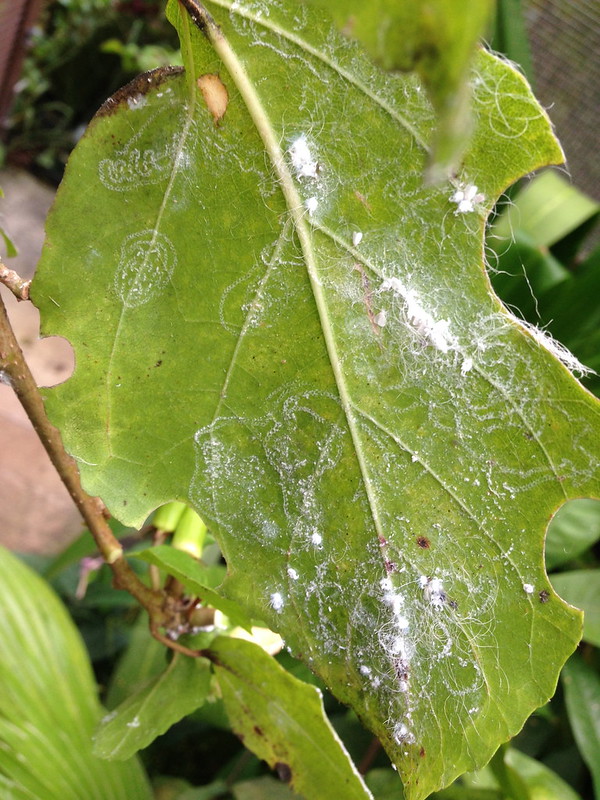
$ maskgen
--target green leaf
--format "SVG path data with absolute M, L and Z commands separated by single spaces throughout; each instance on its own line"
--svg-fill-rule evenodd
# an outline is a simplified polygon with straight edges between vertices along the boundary
M 528 37 L 523 10 L 522 0 L 497 0 L 493 30 L 489 40 L 492 49 L 503 54 L 518 64 L 529 81 L 533 83 L 533 68 Z
M 434 182 L 445 180 L 451 172 L 457 168 L 467 146 L 472 128 L 470 71 L 479 39 L 485 35 L 494 6 L 493 0 L 472 0 L 468 3 L 457 3 L 453 0 L 413 0 L 401 2 L 397 0 L 371 0 L 368 4 L 361 0 L 312 0 L 313 4 L 323 6 L 336 20 L 339 27 L 362 42 L 377 61 L 386 69 L 415 70 L 420 75 L 437 115 L 436 127 L 433 135 L 428 170 L 429 178 Z
M 209 785 L 201 787 L 196 787 L 185 790 L 181 795 L 177 795 L 176 800 L 222 800 L 222 798 L 228 798 L 231 796 L 228 792 L 228 786 L 224 781 L 218 780 Z
M 530 800 L 530 795 L 527 784 L 515 769 L 508 764 L 506 756 L 509 749 L 507 745 L 503 745 L 498 750 L 490 762 L 489 767 L 497 782 L 499 787 L 504 795 L 512 800 Z
M 286 786 L 280 782 L 269 776 L 263 776 L 235 784 L 232 789 L 235 800 L 295 800 L 303 800 L 299 796 L 295 794 Z
M 6 550 L 0 548 L 0 685 L 0 792 L 3 797 L 54 800 L 79 800 L 83 797 L 98 800 L 151 800 L 151 791 L 137 759 L 119 764 L 107 764 L 92 754 L 92 732 L 102 714 L 88 657 L 78 633 L 61 602 L 47 584 Z
M 0 235 L 4 241 L 6 249 L 6 257 L 15 257 L 18 253 L 17 249 L 12 240 L 3 228 L 0 225 Z M 4 192 L 0 186 L 0 198 L 4 198 Z
M 142 551 L 136 552 L 135 557 L 159 567 L 177 579 L 191 592 L 202 599 L 206 604 L 219 610 L 229 618 L 234 625 L 238 625 L 251 632 L 252 622 L 241 606 L 237 603 L 222 596 L 214 588 L 222 581 L 223 571 L 217 567 L 204 566 L 188 553 L 166 545 L 160 545 Z
M 140 689 L 164 670 L 167 652 L 164 646 L 150 634 L 147 616 L 141 613 L 132 629 L 127 648 L 119 660 L 111 675 L 110 681 L 104 703 L 107 709 L 111 711 Z
M 6 257 L 14 257 L 18 255 L 17 249 L 12 240 L 8 235 L 4 229 L 0 226 L 0 235 L 4 242 L 6 250 Z
M 583 631 L 583 640 L 600 647 L 600 570 L 576 570 L 552 575 L 551 577 L 552 585 L 557 593 L 572 605 L 583 610 L 584 614 Z
M 527 785 L 530 800 L 581 800 L 580 796 L 563 780 L 552 770 L 537 760 L 526 755 L 515 748 L 510 748 L 507 753 L 507 764 L 517 772 Z
M 403 800 L 403 796 L 402 788 L 398 774 L 391 769 L 378 768 L 370 771 L 365 775 L 365 782 L 372 793 L 375 800 Z
M 370 794 L 328 720 L 323 708 L 321 692 L 315 687 L 297 680 L 259 647 L 249 642 L 227 637 L 220 637 L 211 643 L 207 656 L 212 661 L 232 728 L 249 749 L 275 769 L 282 780 L 303 796 L 323 800 L 350 800 L 371 798 Z
M 492 229 L 492 240 L 497 237 L 508 241 L 516 230 L 526 231 L 535 245 L 541 247 L 550 247 L 600 213 L 600 205 L 577 189 L 554 170 L 547 170 L 536 178 L 522 191 L 497 219 Z
M 519 230 L 513 234 L 513 240 L 509 246 L 504 238 L 496 241 L 492 235 L 490 243 L 497 251 L 488 255 L 493 270 L 491 277 L 493 288 L 506 305 L 512 308 L 516 307 L 526 320 L 533 322 L 539 321 L 540 298 L 550 289 L 570 279 L 571 274 L 546 248 L 535 245 L 529 234 Z
M 486 788 L 474 788 L 454 784 L 446 789 L 431 795 L 431 800 L 505 800 L 506 795 L 499 790 Z M 388 800 L 395 800 L 391 796 Z
M 557 285 L 539 297 L 538 308 L 542 322 L 558 340 L 564 343 L 588 366 L 600 374 L 600 305 L 595 301 L 600 292 L 600 259 L 597 254 L 595 259 L 591 258 L 568 280 Z M 596 392 L 600 384 L 600 379 L 593 377 Z
M 573 655 L 562 670 L 562 681 L 564 686 L 566 703 L 569 720 L 580 752 L 590 770 L 593 780 L 595 797 L 600 799 L 600 678 L 597 672 L 591 667 L 578 655 Z
M 546 547 L 545 551 L 547 569 L 551 570 L 576 558 L 600 540 L 600 502 L 593 500 L 585 500 L 581 499 L 570 501 L 560 508 L 550 523 L 546 539 Z
M 154 507 L 176 498 L 193 506 L 217 537 L 229 568 L 222 592 L 272 627 L 382 741 L 405 782 L 406 797 L 417 800 L 486 761 L 554 692 L 560 668 L 580 638 L 580 616 L 555 595 L 544 571 L 543 534 L 554 511 L 569 497 L 598 497 L 599 406 L 538 338 L 507 313 L 491 292 L 482 261 L 485 218 L 503 189 L 522 174 L 562 156 L 545 116 L 521 75 L 488 54 L 479 53 L 473 77 L 476 128 L 457 181 L 434 189 L 421 183 L 434 114 L 414 78 L 377 72 L 367 57 L 294 3 L 249 4 L 209 3 L 222 33 L 205 20 L 214 48 L 175 3 L 169 7 L 181 34 L 188 75 L 163 70 L 141 77 L 106 104 L 76 148 L 47 225 L 47 242 L 32 293 L 42 311 L 44 333 L 68 337 L 78 362 L 72 379 L 45 392 L 47 409 L 79 463 L 84 485 L 125 522 L 139 524 Z
M 176 652 L 170 663 L 164 671 L 126 700 L 116 709 L 103 718 L 95 736 L 94 754 L 100 758 L 124 760 L 151 743 L 158 736 L 164 733 L 174 724 L 204 703 L 209 692 L 211 675 L 207 660 L 191 658 Z

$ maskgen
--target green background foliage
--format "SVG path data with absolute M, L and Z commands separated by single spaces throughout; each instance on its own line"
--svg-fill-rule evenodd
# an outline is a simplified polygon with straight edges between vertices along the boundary
M 42 797 L 51 800 L 77 800 L 83 796 L 100 800 L 148 800 L 151 796 L 150 787 L 136 758 L 120 763 L 110 764 L 92 754 L 92 735 L 102 714 L 88 657 L 78 632 L 59 600 L 45 582 L 6 550 L 0 548 L 0 586 L 2 613 L 0 617 L 0 681 L 2 685 L 0 696 L 0 790 L 1 796 L 22 800 Z

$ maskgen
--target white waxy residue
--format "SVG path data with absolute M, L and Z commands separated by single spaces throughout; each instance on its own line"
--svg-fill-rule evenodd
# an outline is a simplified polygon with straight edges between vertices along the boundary
M 385 309 L 383 309 L 375 315 L 374 320 L 375 324 L 380 327 L 385 327 L 387 323 L 387 313 Z
M 311 197 L 305 200 L 305 205 L 310 217 L 315 212 L 318 206 L 318 199 L 315 197 Z
M 405 743 L 410 744 L 415 742 L 415 738 L 413 734 L 405 723 L 399 723 L 394 726 L 393 734 L 395 741 L 399 744 Z
M 465 375 L 472 370 L 473 366 L 473 359 L 470 357 L 464 357 L 461 367 L 461 375 Z
M 409 289 L 397 278 L 393 277 L 384 279 L 381 285 L 381 291 L 391 291 L 403 299 L 408 321 L 413 327 L 417 333 L 427 340 L 437 349 L 444 353 L 456 348 L 456 338 L 451 334 L 449 321 L 444 319 L 437 320 L 423 307 L 417 294 L 414 290 Z
M 438 578 L 433 578 L 422 575 L 419 579 L 419 584 L 423 590 L 425 599 L 435 608 L 440 608 L 444 606 L 447 599 L 442 580 Z
M 303 133 L 292 143 L 288 151 L 290 155 L 292 164 L 298 178 L 309 178 L 316 179 L 318 176 L 318 162 L 313 158 L 306 137 Z
M 130 110 L 134 110 L 143 108 L 147 103 L 147 96 L 140 94 L 138 94 L 127 98 L 127 104 Z
M 352 243 L 354 247 L 358 246 L 361 242 L 363 238 L 363 233 L 359 231 L 354 231 L 352 235 Z
M 275 592 L 270 595 L 270 604 L 274 611 L 278 612 L 278 613 L 282 611 L 284 604 L 284 600 L 282 594 L 279 592 Z
M 454 215 L 469 213 L 473 212 L 478 204 L 484 200 L 484 195 L 478 192 L 477 186 L 473 184 L 467 184 L 456 189 L 449 199 L 453 203 L 457 205 Z
M 584 376 L 595 371 L 584 365 L 563 345 L 552 337 L 549 333 L 526 321 L 515 318 L 518 324 L 528 330 L 535 340 L 560 361 L 572 372 Z

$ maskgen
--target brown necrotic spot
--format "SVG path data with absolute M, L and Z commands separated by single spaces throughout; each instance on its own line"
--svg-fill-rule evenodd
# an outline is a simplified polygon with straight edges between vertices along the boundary
M 127 104 L 130 108 L 141 105 L 140 100 L 149 92 L 168 80 L 183 73 L 183 67 L 162 67 L 142 74 L 120 89 L 103 104 L 94 118 L 113 115 L 120 107 Z
M 209 111 L 213 117 L 215 124 L 219 123 L 225 114 L 229 100 L 228 92 L 225 85 L 217 74 L 208 73 L 200 76 L 196 81 Z
M 545 603 L 548 602 L 549 598 L 549 593 L 547 590 L 543 590 L 539 592 L 539 599 L 541 603 Z
M 418 546 L 423 549 L 428 549 L 430 546 L 430 541 L 427 537 L 423 536 L 419 536 L 416 541 L 417 541 Z
M 281 781 L 285 783 L 291 783 L 292 773 L 291 768 L 286 763 L 282 762 L 277 762 L 275 765 L 275 769 Z

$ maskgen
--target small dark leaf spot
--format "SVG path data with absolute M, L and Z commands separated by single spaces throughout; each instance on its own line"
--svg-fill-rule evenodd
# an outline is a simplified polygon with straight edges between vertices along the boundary
M 548 602 L 549 598 L 549 593 L 547 590 L 543 590 L 539 592 L 539 599 L 540 603 L 544 603 Z
M 254 727 L 254 731 L 257 736 L 262 737 L 264 736 L 264 734 L 262 730 L 259 726 L 255 725 Z
M 421 747 L 419 752 L 419 756 L 422 758 L 424 758 L 426 756 L 426 752 L 424 747 Z
M 160 359 L 155 363 L 155 367 L 159 367 L 161 366 L 163 362 L 162 359 Z
M 281 781 L 287 784 L 291 782 L 292 776 L 292 772 L 290 766 L 283 762 L 277 762 L 275 765 L 275 769 Z
M 423 536 L 419 536 L 416 541 L 417 541 L 418 546 L 423 549 L 428 549 L 430 546 L 430 541 L 427 537 Z

